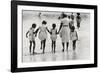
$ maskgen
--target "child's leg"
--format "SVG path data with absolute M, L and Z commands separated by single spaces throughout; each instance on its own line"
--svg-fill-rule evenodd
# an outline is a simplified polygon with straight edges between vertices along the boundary
M 77 24 L 78 30 L 80 27 L 80 23 L 78 21 Z
M 53 39 L 52 41 L 52 53 L 53 51 Z
M 41 48 L 42 50 L 43 41 L 42 39 L 41 44 L 40 50 Z
M 47 39 L 43 40 L 43 54 L 45 52 L 45 48 L 46 40 Z
M 76 46 L 76 40 L 74 40 L 73 43 L 73 50 L 75 50 Z
M 31 51 L 32 41 L 30 41 L 30 44 L 29 49 L 31 55 Z
M 33 53 L 34 55 L 35 47 L 35 41 L 33 41 Z
M 56 41 L 54 41 L 54 52 L 55 54 L 56 42 Z
M 69 42 L 67 42 L 66 45 L 66 50 L 68 51 Z
M 63 49 L 62 52 L 64 52 L 64 42 L 62 42 Z

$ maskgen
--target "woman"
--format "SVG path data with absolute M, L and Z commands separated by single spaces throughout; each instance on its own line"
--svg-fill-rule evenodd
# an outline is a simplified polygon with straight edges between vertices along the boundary
M 66 48 L 68 51 L 69 42 L 70 36 L 70 32 L 69 25 L 70 21 L 67 15 L 63 13 L 62 12 L 61 17 L 58 18 L 61 20 L 61 23 L 58 33 L 60 33 L 60 36 L 62 40 L 62 44 L 63 48 L 62 51 L 63 53 L 65 49 L 65 45 L 66 43 Z

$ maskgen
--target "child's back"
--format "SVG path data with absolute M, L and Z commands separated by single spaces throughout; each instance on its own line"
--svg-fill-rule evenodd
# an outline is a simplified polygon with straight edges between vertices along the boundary
M 29 31 L 29 40 L 32 41 L 36 38 L 35 37 L 34 28 L 30 28 Z
M 70 38 L 72 41 L 73 46 L 73 50 L 75 50 L 76 46 L 76 41 L 78 40 L 78 36 L 76 30 L 75 32 L 75 28 L 76 27 L 72 26 L 70 34 Z
M 72 41 L 75 40 L 79 39 L 77 37 L 77 32 L 75 31 L 72 32 L 71 30 L 70 38 Z
M 46 27 L 41 26 L 40 29 L 39 35 L 39 39 L 42 40 L 46 39 L 47 37 Z
M 56 41 L 57 37 L 57 29 L 51 29 L 51 40 Z

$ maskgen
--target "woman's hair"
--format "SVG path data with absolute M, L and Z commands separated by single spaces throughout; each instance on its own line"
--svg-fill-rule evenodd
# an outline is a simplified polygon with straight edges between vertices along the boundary
M 36 24 L 34 22 L 32 25 L 32 28 L 36 28 Z
M 64 18 L 68 16 L 65 14 L 64 15 L 64 11 L 61 15 L 63 19 Z
M 45 21 L 41 21 L 43 22 L 41 23 L 46 25 L 48 23 Z

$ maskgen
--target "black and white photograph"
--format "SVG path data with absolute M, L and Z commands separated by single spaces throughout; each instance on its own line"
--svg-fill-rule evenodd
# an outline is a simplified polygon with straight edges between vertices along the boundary
M 41 9 L 43 8 L 35 9 L 37 8 L 31 9 L 29 9 L 28 7 L 24 7 L 27 9 L 23 9 L 22 7 L 21 14 L 21 26 L 22 24 L 21 30 L 22 40 L 21 44 L 22 44 L 21 58 L 21 62 L 24 63 L 37 63 L 35 64 L 39 63 L 58 62 L 62 61 L 61 62 L 69 63 L 67 64 L 70 65 L 70 62 L 80 62 L 78 63 L 81 64 L 81 61 L 85 61 L 87 62 L 92 59 L 93 59 L 93 49 L 90 47 L 91 45 L 90 41 L 91 42 L 92 42 L 90 36 L 91 38 L 91 22 L 93 15 L 92 13 L 87 10 L 82 9 L 84 10 L 76 9 L 78 10 L 67 8 L 65 11 L 61 10 L 58 8 L 56 9 L 55 7 L 55 10 L 47 8 L 47 10 L 45 10 L 46 8 Z M 75 63 L 71 63 L 73 64 Z
M 96 43 L 96 25 L 96 6 L 81 5 L 67 4 L 47 3 L 31 2 L 27 2 L 21 1 L 23 2 L 18 1 L 18 2 L 13 3 L 14 8 L 13 6 L 12 22 L 15 26 L 14 27 L 12 23 L 13 35 L 12 41 L 15 42 L 12 46 L 12 47 L 16 49 L 13 50 L 12 48 L 12 55 L 16 55 L 12 57 L 12 69 L 13 67 L 13 62 L 17 66 L 18 70 L 17 68 L 18 71 L 24 70 L 22 71 L 36 70 L 34 71 L 41 70 L 46 70 L 65 69 L 78 68 L 91 67 L 95 67 L 97 62 L 96 61 L 97 57 L 96 54 L 97 50 Z M 13 46 L 15 43 L 15 47 Z M 16 46 L 17 48 L 17 49 L 15 48 Z
M 86 60 L 90 59 L 90 25 L 90 13 L 82 13 L 74 12 L 62 12 L 44 11 L 35 11 L 29 10 L 31 11 L 25 10 L 23 10 L 22 13 L 22 18 L 23 22 L 22 26 L 23 30 L 22 35 L 23 35 L 22 40 L 23 38 L 22 50 L 23 54 L 22 59 L 23 62 L 38 62 L 53 61 L 76 60 Z

